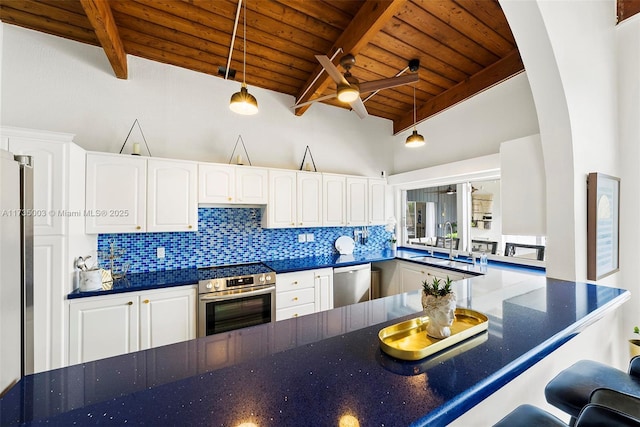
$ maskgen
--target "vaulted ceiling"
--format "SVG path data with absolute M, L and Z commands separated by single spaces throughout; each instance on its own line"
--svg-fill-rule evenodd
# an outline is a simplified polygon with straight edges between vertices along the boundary
M 357 62 L 350 72 L 362 83 L 408 73 L 407 66 L 411 59 L 420 59 L 419 82 L 361 95 L 369 114 L 392 120 L 395 134 L 413 125 L 413 89 L 415 85 L 418 122 L 423 120 L 489 87 L 523 71 L 524 67 L 511 31 L 497 0 L 398 0 L 380 1 L 318 0 L 246 0 L 246 81 L 250 89 L 255 86 L 293 96 L 300 103 L 336 93 L 336 84 L 323 69 L 314 55 L 327 55 L 343 71 L 339 64 L 340 57 L 346 53 L 354 54 Z M 103 48 L 117 78 L 127 79 L 127 55 L 137 56 L 224 78 L 226 69 L 235 70 L 235 75 L 227 78 L 239 81 L 243 78 L 243 12 L 238 0 L 1 0 L 0 5 L 0 21 L 13 24 Z M 331 97 L 321 102 L 344 108 L 350 107 Z M 302 115 L 310 108 L 314 108 L 313 103 L 292 110 L 292 114 Z

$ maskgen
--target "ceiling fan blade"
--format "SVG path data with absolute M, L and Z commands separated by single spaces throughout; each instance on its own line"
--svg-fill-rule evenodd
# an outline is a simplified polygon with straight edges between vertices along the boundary
M 309 101 L 292 106 L 294 109 L 302 107 L 311 104 L 315 102 L 318 102 L 337 97 L 337 94 L 333 94 L 327 95 L 316 98 Z
M 379 90 L 391 88 L 419 81 L 419 77 L 418 73 L 410 73 L 412 74 L 407 74 L 396 77 L 389 78 L 373 81 L 360 83 L 360 93 L 364 93 L 371 92 Z
M 368 113 L 365 106 L 360 97 L 358 97 L 358 98 L 350 103 L 351 108 L 355 111 L 358 116 L 362 119 L 366 118 L 368 115 Z
M 332 79 L 338 84 L 342 83 L 343 84 L 349 84 L 345 78 L 327 56 L 323 55 L 315 55 L 316 58 L 327 72 Z

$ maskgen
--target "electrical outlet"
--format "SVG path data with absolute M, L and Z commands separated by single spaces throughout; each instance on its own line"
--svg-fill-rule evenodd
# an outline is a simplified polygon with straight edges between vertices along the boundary
M 163 247 L 157 247 L 157 258 L 164 258 L 165 256 L 165 248 Z
M 306 242 L 306 235 L 304 234 L 299 234 L 298 237 L 298 241 L 299 243 L 303 243 Z
M 310 233 L 306 234 L 306 241 L 309 242 L 314 242 L 315 240 L 314 234 L 313 233 Z

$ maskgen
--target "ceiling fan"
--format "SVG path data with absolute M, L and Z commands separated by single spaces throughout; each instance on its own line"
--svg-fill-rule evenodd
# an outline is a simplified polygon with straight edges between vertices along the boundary
M 342 102 L 348 103 L 360 118 L 365 118 L 368 114 L 360 95 L 360 94 L 372 92 L 417 82 L 419 79 L 418 71 L 420 64 L 418 59 L 414 59 L 410 60 L 408 66 L 395 77 L 360 83 L 350 72 L 356 61 L 352 54 L 346 54 L 340 60 L 340 64 L 345 71 L 343 75 L 326 55 L 317 55 L 315 56 L 328 74 L 337 83 L 337 90 L 335 94 L 325 96 L 317 98 L 308 102 L 296 105 L 296 108 L 315 102 L 337 97 Z M 408 69 L 411 74 L 399 75 Z

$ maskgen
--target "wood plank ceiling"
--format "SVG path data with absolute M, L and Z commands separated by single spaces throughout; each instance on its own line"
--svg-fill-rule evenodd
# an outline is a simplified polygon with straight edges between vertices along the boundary
M 393 121 L 394 134 L 405 130 L 413 125 L 413 89 L 415 85 L 418 122 L 524 70 L 514 38 L 497 0 L 399 0 L 377 1 L 325 0 L 246 0 L 246 83 L 255 86 L 290 95 L 301 103 L 326 95 L 335 94 L 336 86 L 316 60 L 315 55 L 333 56 L 337 49 L 342 49 L 333 62 L 337 65 L 343 53 L 354 53 L 357 62 L 350 72 L 361 82 L 393 77 L 407 68 L 410 59 L 420 59 L 419 79 L 417 83 L 380 91 L 368 99 L 368 94 L 361 94 L 369 114 Z M 237 0 L 0 0 L 0 20 L 5 22 L 103 48 L 117 77 L 127 79 L 126 55 L 133 55 L 185 68 L 223 78 L 230 51 L 238 7 Z M 243 59 L 243 12 L 240 15 L 229 69 L 236 70 L 234 80 L 242 81 Z M 299 116 L 314 106 L 311 104 L 291 111 Z M 333 98 L 322 102 L 344 108 L 350 108 Z

